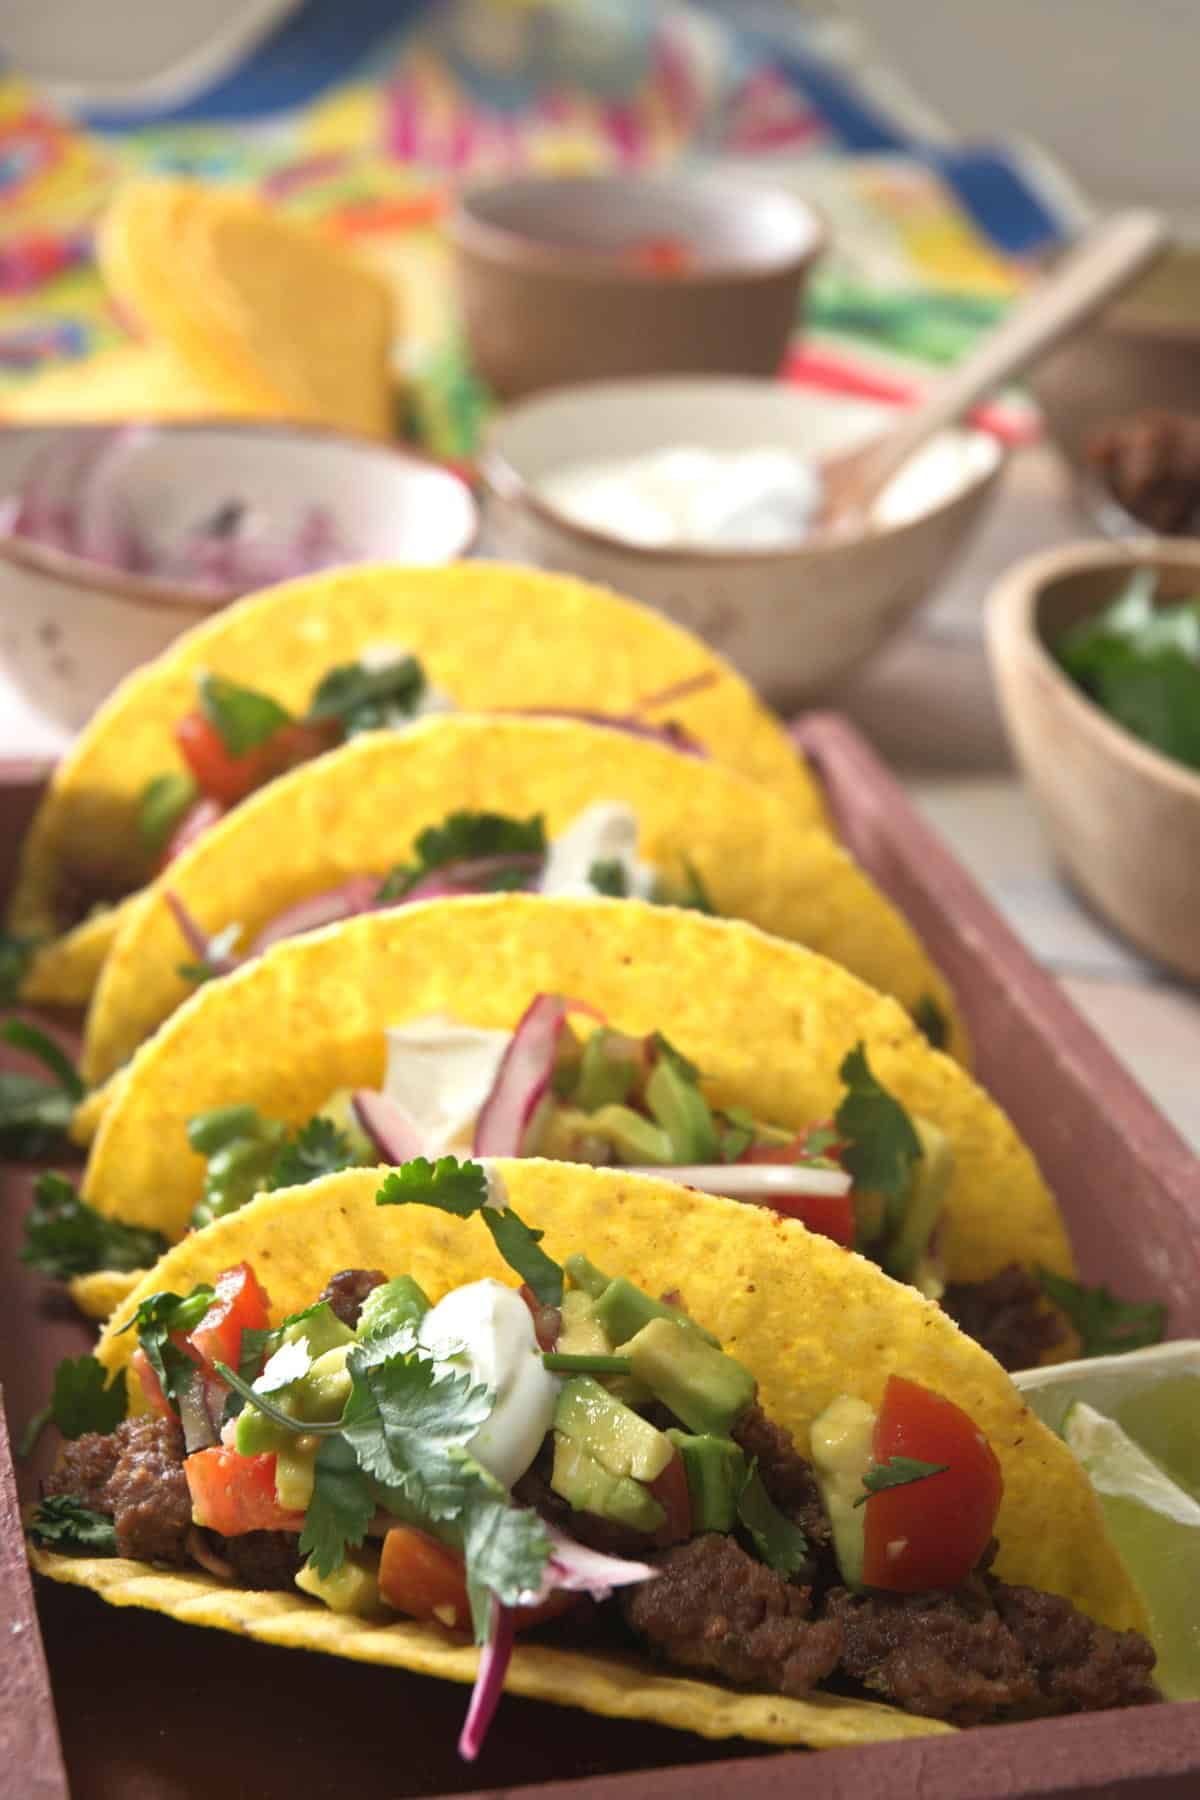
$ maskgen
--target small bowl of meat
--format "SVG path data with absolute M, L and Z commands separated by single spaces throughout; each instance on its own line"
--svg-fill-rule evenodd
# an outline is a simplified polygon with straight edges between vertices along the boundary
M 0 435 L 0 655 L 11 679 L 50 720 L 71 730 L 79 728 L 127 674 L 162 651 L 178 635 L 242 594 L 298 576 L 365 560 L 441 565 L 466 553 L 476 537 L 477 509 L 466 483 L 446 469 L 405 451 L 308 427 L 219 423 L 7 428 Z
M 1179 974 L 1200 981 L 1200 541 L 1147 540 L 1124 549 L 1095 541 L 1075 544 L 1024 561 L 1007 573 L 988 598 L 987 629 L 991 662 L 1013 747 L 1063 868 L 1083 896 L 1137 947 Z
M 825 243 L 825 229 L 816 210 L 784 189 L 725 172 L 556 178 L 519 177 L 465 192 L 450 222 L 467 336 L 475 364 L 490 387 L 505 400 L 568 383 L 663 373 L 774 374 L 796 323 L 804 284 Z

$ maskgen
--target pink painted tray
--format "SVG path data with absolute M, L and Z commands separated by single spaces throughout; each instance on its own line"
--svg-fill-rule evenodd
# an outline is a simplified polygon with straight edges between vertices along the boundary
M 257 1645 L 133 1611 L 117 1612 L 86 1593 L 40 1584 L 37 1604 L 62 1748 L 74 1800 L 347 1800 L 469 1794 L 496 1796 L 532 1787 L 545 1800 L 774 1800 L 793 1793 L 809 1800 L 1025 1800 L 1054 1795 L 1195 1800 L 1200 1793 L 1200 1702 L 974 1731 L 957 1737 L 826 1753 L 778 1753 L 506 1698 L 480 1767 L 468 1770 L 454 1758 L 464 1690 L 407 1675 Z M 958 991 L 975 1044 L 978 1071 L 1033 1147 L 1064 1211 L 1084 1273 L 1134 1297 L 1167 1299 L 1172 1335 L 1200 1335 L 1200 1165 L 944 850 L 855 731 L 832 714 L 808 717 L 796 734 L 820 772 L 845 842 L 911 919 Z M 0 1800 L 50 1799 L 66 1792 L 16 1529 L 0 1487 L 0 1631 L 20 1626 L 0 1665 Z M 16 1265 L 30 1172 L 5 1170 L 0 1208 L 0 1377 L 14 1437 L 43 1400 L 57 1359 L 89 1347 L 90 1335 L 66 1304 Z M 0 886 L 10 878 L 12 856 L 45 770 L 0 767 Z M 19 1466 L 22 1492 L 36 1490 L 37 1461 Z

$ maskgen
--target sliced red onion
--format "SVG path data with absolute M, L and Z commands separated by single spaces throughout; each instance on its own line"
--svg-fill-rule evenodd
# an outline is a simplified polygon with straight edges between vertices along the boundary
M 278 942 L 369 911 L 375 906 L 382 883 L 379 877 L 358 874 L 336 888 L 308 897 L 281 913 L 259 932 L 247 949 L 247 958 L 258 956 Z
M 208 797 L 202 797 L 193 802 L 183 816 L 169 840 L 163 855 L 162 866 L 168 866 L 193 845 L 225 816 L 227 808 L 220 802 Z
M 148 434 L 146 427 L 128 426 L 98 435 L 92 453 L 75 484 L 73 554 L 132 573 L 146 570 L 150 559 L 139 538 L 122 485 L 130 460 L 144 448 Z
M 821 1196 L 839 1196 L 851 1191 L 852 1177 L 842 1170 L 815 1168 L 808 1165 L 752 1164 L 718 1164 L 714 1165 L 638 1166 L 626 1168 L 626 1173 L 645 1175 L 703 1191 L 769 1206 L 772 1195 L 787 1194 Z
M 720 678 L 718 670 L 707 668 L 642 698 L 637 703 L 635 714 L 640 717 L 650 710 L 675 703 L 679 700 L 714 686 Z
M 587 1593 L 596 1601 L 606 1600 L 615 1588 L 636 1584 L 655 1578 L 659 1571 L 649 1564 L 598 1552 L 575 1541 L 548 1523 L 546 1528 L 551 1544 L 551 1551 L 535 1603 L 540 1603 L 556 1590 Z
M 656 724 L 635 715 L 611 715 L 580 709 L 544 707 L 528 707 L 516 709 L 494 709 L 499 711 L 510 710 L 519 711 L 527 715 L 574 720 L 618 731 L 629 735 L 662 743 L 682 754 L 707 759 L 708 751 L 681 726 L 674 722 Z
M 481 1649 L 477 1675 L 458 1745 L 460 1758 L 473 1762 L 480 1751 L 500 1698 L 514 1643 L 514 1622 L 512 1609 L 492 1597 L 487 1637 Z
M 395 1101 L 380 1093 L 369 1090 L 357 1090 L 352 1097 L 352 1107 L 356 1120 L 386 1163 L 398 1165 L 425 1154 L 427 1147 L 420 1133 L 410 1118 Z
M 394 904 L 406 904 L 420 900 L 459 896 L 479 892 L 495 877 L 512 872 L 537 874 L 545 858 L 537 852 L 501 855 L 453 863 L 433 871 L 421 879 Z
M 537 995 L 520 1020 L 505 1051 L 492 1088 L 479 1113 L 473 1135 L 473 1154 L 479 1156 L 519 1156 L 524 1135 L 536 1108 L 550 1085 L 558 1046 L 570 1010 L 585 1011 L 599 1018 L 594 1008 L 585 1003 L 550 994 Z
M 187 1454 L 214 1446 L 218 1441 L 218 1433 L 214 1430 L 205 1401 L 202 1378 L 196 1377 L 188 1381 L 178 1396 L 180 1421 L 183 1432 Z
M 239 966 L 238 958 L 227 953 L 213 952 L 212 942 L 177 894 L 170 890 L 165 890 L 164 897 L 187 944 L 198 962 L 203 964 L 218 976 L 230 973 Z

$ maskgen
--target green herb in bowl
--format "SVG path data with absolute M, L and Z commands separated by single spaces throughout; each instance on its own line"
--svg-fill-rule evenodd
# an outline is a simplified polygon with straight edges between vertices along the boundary
M 1077 624 L 1060 638 L 1054 648 L 1058 663 L 1095 702 L 1136 737 L 1191 768 L 1200 769 L 1200 593 L 1169 605 L 1156 604 L 1157 580 L 1152 570 L 1137 570 L 1116 600 L 1100 613 Z

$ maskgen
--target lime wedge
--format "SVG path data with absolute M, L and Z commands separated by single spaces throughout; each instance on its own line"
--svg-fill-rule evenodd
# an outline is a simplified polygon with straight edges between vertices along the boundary
M 1083 1401 L 1117 1421 L 1132 1439 L 1195 1499 L 1200 1500 L 1200 1341 L 1180 1340 L 1129 1353 L 1043 1367 L 1019 1373 L 1013 1379 L 1034 1412 L 1060 1435 L 1066 1414 L 1074 1401 Z
M 1083 1401 L 1071 1403 L 1063 1420 L 1062 1436 L 1087 1472 L 1101 1502 L 1111 1534 L 1149 1609 L 1152 1637 L 1158 1658 L 1154 1677 L 1167 1699 L 1200 1698 L 1200 1502 L 1173 1481 L 1117 1423 Z

